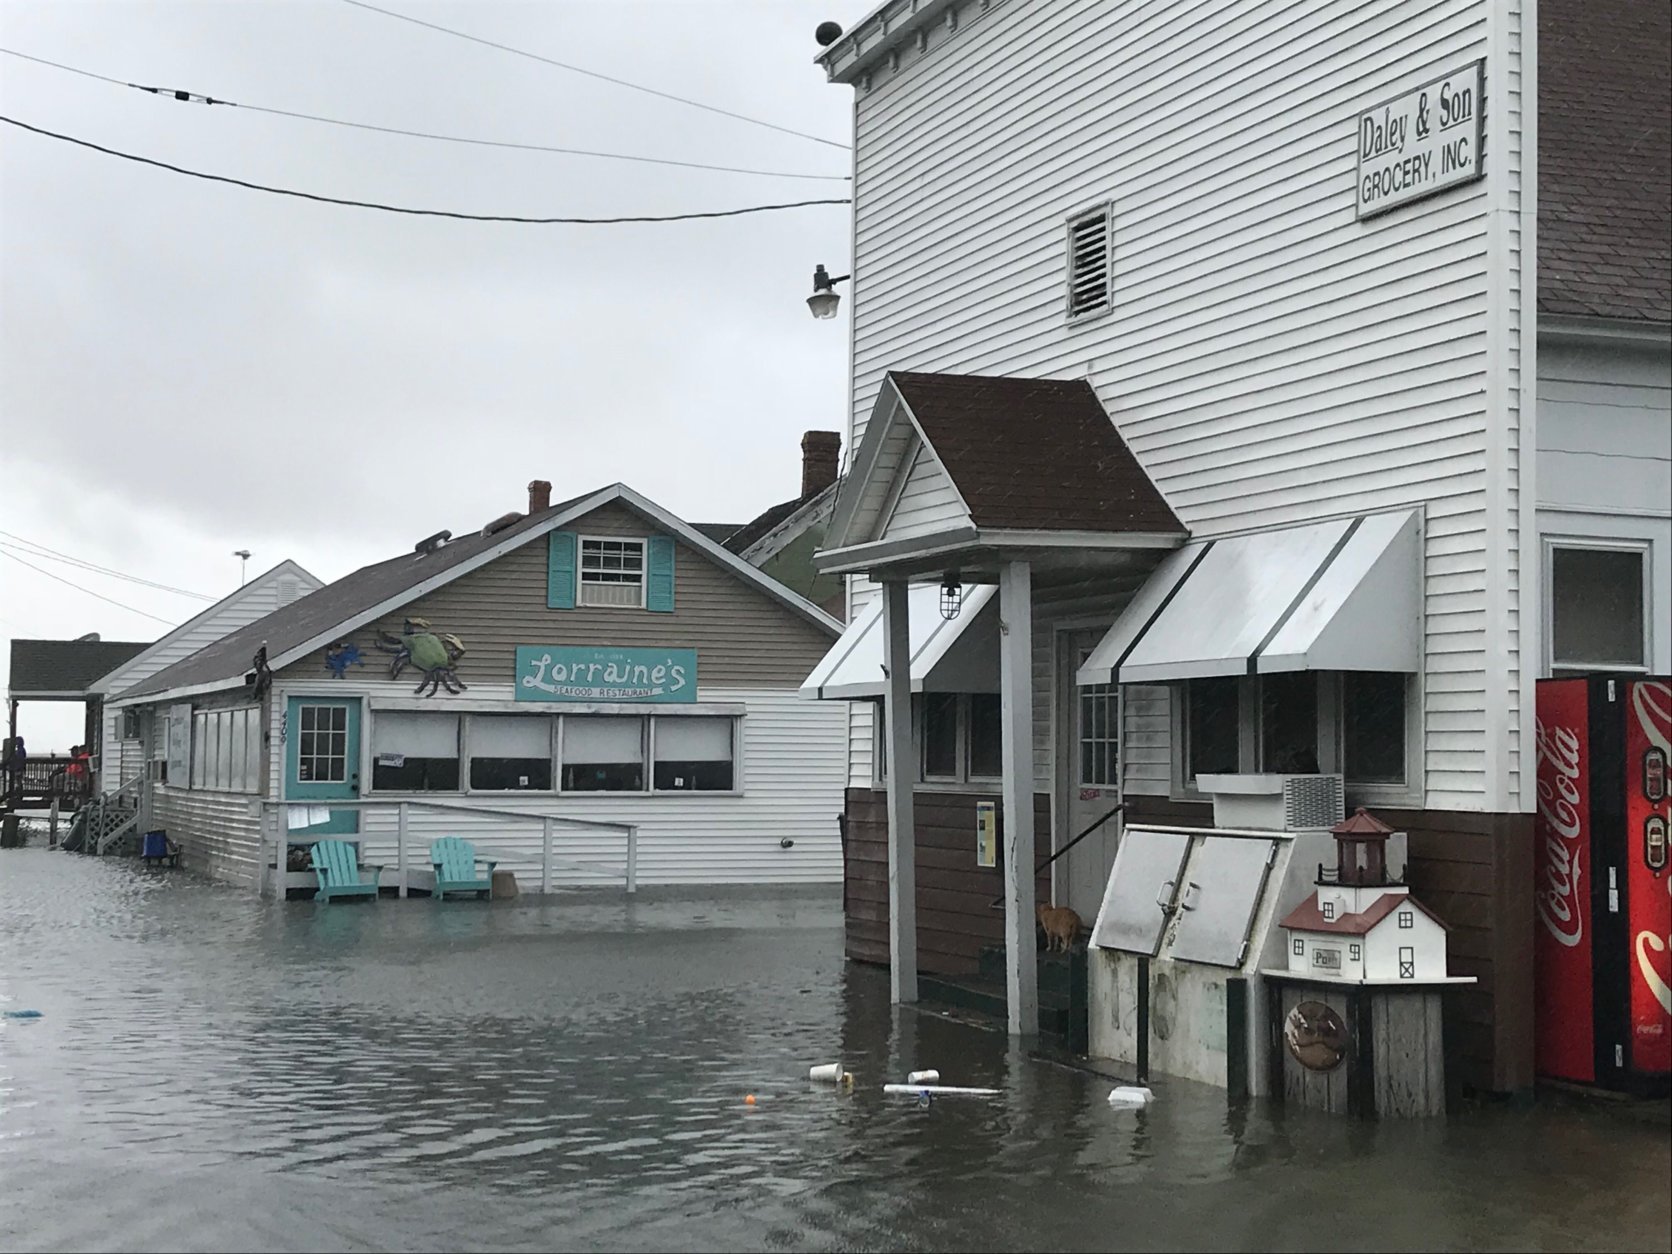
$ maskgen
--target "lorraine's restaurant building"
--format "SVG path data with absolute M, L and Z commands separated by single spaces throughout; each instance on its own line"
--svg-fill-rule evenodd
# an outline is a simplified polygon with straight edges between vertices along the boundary
M 1070 905 L 1092 925 L 1128 826 L 1214 827 L 1216 788 L 1246 796 L 1295 776 L 1338 780 L 1337 811 L 1363 805 L 1403 835 L 1411 891 L 1446 924 L 1451 970 L 1476 982 L 1447 993 L 1447 1053 L 1468 1086 L 1511 1092 L 1534 1082 L 1535 934 L 1574 902 L 1535 858 L 1551 829 L 1541 782 L 1539 680 L 1571 673 L 1653 678 L 1672 668 L 1672 224 L 1668 192 L 1667 7 L 1647 0 L 1542 0 L 1535 11 L 1498 0 L 1379 0 L 1367 5 L 1136 6 L 1115 0 L 888 0 L 819 55 L 830 78 L 855 92 L 850 459 L 818 564 L 849 579 L 850 626 L 803 691 L 849 705 L 849 956 L 890 963 L 896 999 L 916 999 L 919 974 L 963 979 L 1002 951 L 1011 1031 L 1035 1025 L 1034 898 Z M 1128 1030 L 1113 957 L 1094 940 L 1089 958 L 1091 1051 Z M 1663 928 L 1646 930 L 1644 996 L 1666 1008 L 1644 1031 L 1672 1032 Z M 1167 1016 L 1224 1048 L 1228 1019 L 1193 1021 Z M 993 802 L 1003 830 L 997 859 L 986 827 Z
M 845 726 L 842 710 L 799 701 L 796 686 L 841 630 L 835 620 L 656 504 L 620 484 L 552 505 L 549 483 L 534 482 L 527 507 L 460 538 L 442 531 L 401 556 L 363 568 L 237 630 L 125 691 L 115 704 L 132 711 L 149 761 L 145 827 L 167 831 L 189 867 L 265 890 L 311 887 L 306 846 L 324 836 L 354 842 L 363 864 L 381 865 L 384 888 L 427 888 L 429 843 L 444 834 L 468 837 L 526 890 L 599 885 L 834 883 L 839 877 Z

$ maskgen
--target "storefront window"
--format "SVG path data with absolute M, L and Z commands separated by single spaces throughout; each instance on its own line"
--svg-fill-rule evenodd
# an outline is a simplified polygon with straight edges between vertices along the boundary
M 655 758 L 654 786 L 657 791 L 731 791 L 734 786 L 733 720 L 729 718 L 663 717 L 655 720 L 654 737 Z
M 925 778 L 956 779 L 958 770 L 958 695 L 951 693 L 925 693 L 923 697 L 923 771 Z
M 1239 681 L 1232 676 L 1189 681 L 1187 688 L 1187 767 L 1189 780 L 1193 781 L 1202 774 L 1235 773 L 1239 770 Z
M 1616 668 L 1635 670 L 1644 669 L 1644 552 L 1640 549 L 1617 549 L 1583 546 L 1553 546 L 1550 552 L 1551 654 L 1553 669 L 1594 670 Z
M 376 713 L 373 723 L 373 788 L 377 791 L 458 791 L 460 784 L 459 755 L 459 716 L 446 714 L 387 711 Z
M 635 717 L 598 716 L 594 717 L 566 717 L 563 724 L 563 761 L 562 788 L 566 791 L 641 791 L 645 789 L 644 719 Z
M 1344 774 L 1348 783 L 1404 784 L 1406 780 L 1406 711 L 1408 678 L 1401 673 L 1347 672 L 1342 676 L 1342 746 Z
M 1314 774 L 1319 772 L 1317 675 L 1313 672 L 1293 672 L 1260 676 L 1260 723 L 1261 769 L 1277 773 Z
M 993 779 L 1002 777 L 1002 703 L 999 695 L 978 693 L 968 696 L 969 720 L 967 769 L 971 779 Z
M 552 788 L 552 719 L 543 716 L 471 716 L 469 725 L 470 753 L 469 780 L 473 790 L 548 791 Z

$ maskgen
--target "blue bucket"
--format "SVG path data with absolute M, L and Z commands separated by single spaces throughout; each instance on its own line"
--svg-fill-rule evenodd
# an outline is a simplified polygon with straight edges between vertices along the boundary
M 146 859 L 167 857 L 168 853 L 166 833 L 162 831 L 154 831 L 143 834 L 141 857 Z

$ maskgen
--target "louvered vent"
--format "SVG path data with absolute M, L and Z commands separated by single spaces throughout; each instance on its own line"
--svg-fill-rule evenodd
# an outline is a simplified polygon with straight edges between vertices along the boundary
M 1110 219 L 1108 207 L 1104 206 L 1070 221 L 1068 229 L 1068 315 L 1075 317 L 1106 310 L 1110 303 Z
M 293 577 L 285 576 L 277 580 L 276 595 L 277 605 L 282 608 L 297 600 L 301 594 L 301 589 L 299 581 Z

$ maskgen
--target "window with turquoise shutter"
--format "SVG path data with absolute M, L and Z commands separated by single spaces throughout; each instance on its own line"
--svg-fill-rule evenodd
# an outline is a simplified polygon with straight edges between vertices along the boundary
M 647 568 L 646 607 L 649 611 L 670 613 L 675 609 L 675 545 L 672 537 L 658 535 L 649 537 L 647 545 Z
M 549 534 L 548 565 L 548 607 L 555 609 L 571 609 L 575 608 L 577 538 L 573 532 L 554 531 Z

